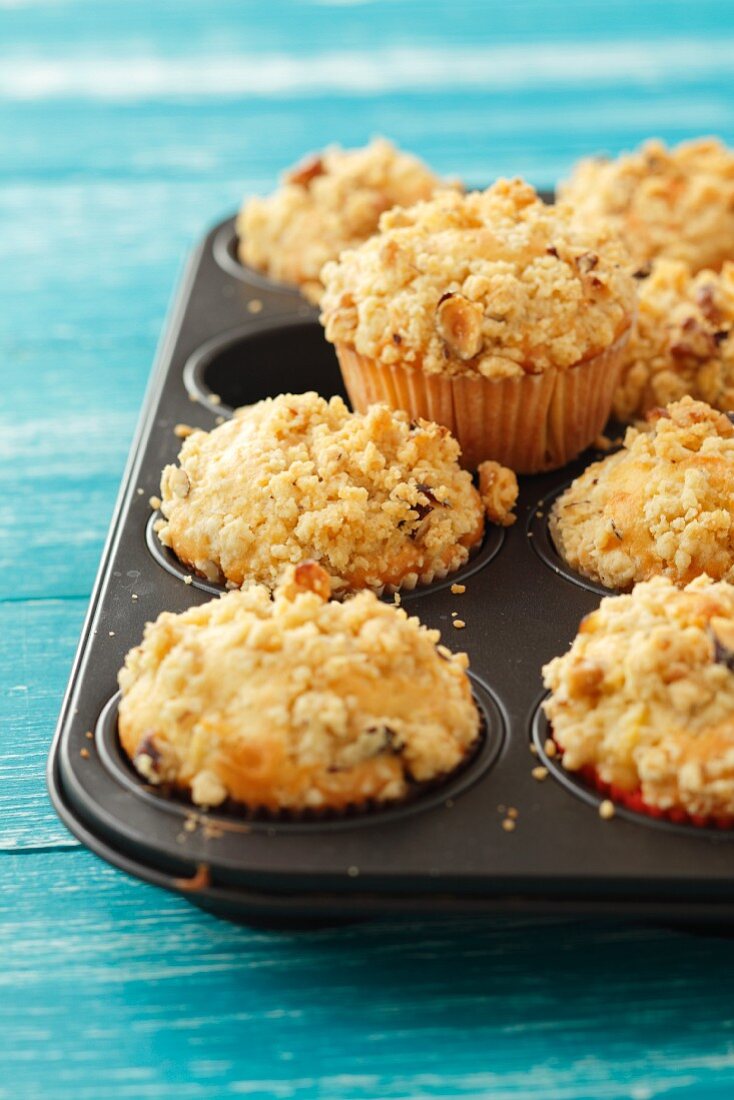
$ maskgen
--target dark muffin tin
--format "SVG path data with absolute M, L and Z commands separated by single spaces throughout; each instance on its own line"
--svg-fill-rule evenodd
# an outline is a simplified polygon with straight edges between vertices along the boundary
M 581 618 L 598 605 L 601 590 L 570 572 L 556 554 L 547 532 L 547 515 L 553 496 L 598 455 L 591 452 L 560 472 L 522 478 L 516 525 L 504 531 L 490 526 L 480 553 L 448 581 L 403 594 L 403 601 L 427 626 L 440 628 L 447 646 L 468 651 L 475 696 L 484 718 L 486 736 L 476 756 L 443 786 L 420 792 L 405 805 L 343 817 L 283 821 L 251 819 L 225 808 L 206 814 L 146 786 L 123 758 L 116 732 L 117 673 L 129 648 L 140 641 L 145 623 L 164 610 L 179 612 L 210 598 L 222 589 L 187 575 L 153 535 L 149 498 L 158 494 L 161 469 L 175 459 L 182 442 L 173 432 L 178 423 L 209 429 L 233 407 L 283 392 L 344 393 L 334 351 L 323 337 L 316 313 L 295 291 L 274 284 L 237 264 L 233 219 L 209 233 L 189 264 L 149 386 L 49 759 L 48 778 L 53 803 L 68 828 L 92 850 L 131 874 L 183 894 L 201 906 L 235 919 L 279 921 L 456 911 L 610 912 L 671 919 L 726 919 L 734 912 L 733 833 L 665 823 L 620 809 L 612 821 L 600 819 L 600 794 L 564 772 L 557 759 L 543 759 L 546 728 L 540 711 L 542 664 L 569 647 Z M 530 773 L 545 762 L 550 773 L 540 782 Z M 466 583 L 464 595 L 451 594 L 451 582 Z M 452 628 L 452 612 L 467 626 Z

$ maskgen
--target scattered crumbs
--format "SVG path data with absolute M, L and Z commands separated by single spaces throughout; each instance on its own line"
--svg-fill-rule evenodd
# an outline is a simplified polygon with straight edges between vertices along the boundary
M 447 799 L 444 804 L 446 809 L 452 809 L 454 805 L 454 801 L 451 799 Z
M 186 575 L 184 578 L 184 582 L 187 586 L 192 584 L 192 579 L 191 575 Z
M 209 403 L 216 405 L 221 405 L 221 399 L 220 395 L 213 393 L 209 394 Z
M 557 746 L 555 742 L 551 737 L 545 740 L 544 746 L 544 750 L 547 756 L 551 758 L 557 755 Z
M 516 821 L 510 818 L 505 818 L 502 822 L 502 826 L 503 830 L 507 832 L 511 832 L 515 830 L 516 826 Z
M 215 422 L 216 425 L 218 426 L 224 423 L 226 419 L 222 416 L 217 416 Z
M 347 870 L 348 876 L 354 878 L 358 877 L 359 873 L 359 868 L 356 866 L 350 866 Z
M 191 878 L 177 878 L 173 880 L 176 887 L 181 890 L 188 891 L 194 891 L 208 888 L 211 884 L 211 878 L 209 866 L 204 863 L 199 863 L 196 872 Z
M 501 814 L 505 814 L 506 808 L 504 804 L 499 804 L 497 807 L 497 812 Z
M 109 631 L 108 634 L 110 637 L 114 637 L 115 636 L 115 632 L 113 631 Z
M 263 304 L 261 300 L 257 299 L 252 299 L 248 302 L 247 307 L 248 311 L 253 314 L 257 314 L 261 312 L 263 308 Z
M 198 401 L 198 397 L 195 393 L 191 392 L 190 392 L 188 396 L 190 401 L 194 402 L 194 403 Z
M 467 625 L 464 621 L 460 619 L 454 619 L 452 624 L 454 628 L 458 629 L 462 629 Z
M 136 600 L 138 599 L 138 595 L 136 593 L 132 593 L 131 596 L 132 600 Z
M 86 731 L 85 735 L 86 739 L 91 740 L 92 740 L 94 735 L 92 731 Z
M 458 583 L 452 584 L 450 589 L 451 593 L 457 595 L 464 594 L 466 591 L 466 586 L 462 584 Z
M 513 819 L 517 819 L 519 815 L 519 811 L 514 807 L 508 807 L 507 812 L 507 817 Z
M 136 490 L 138 495 L 143 495 L 144 491 L 143 488 L 139 488 Z
M 599 804 L 598 811 L 600 817 L 605 820 L 609 820 L 615 816 L 615 807 L 613 801 L 606 799 Z
M 454 618 L 455 617 L 458 615 L 458 612 L 452 609 L 451 614 Z
M 543 513 L 542 510 L 537 510 L 536 513 L 535 512 L 537 518 L 541 518 L 543 517 Z
M 608 451 L 613 445 L 612 440 L 601 432 L 595 439 L 593 445 L 595 449 L 602 451 Z
M 547 768 L 541 765 L 532 769 L 531 773 L 532 777 L 538 781 L 543 781 L 547 777 L 549 773 Z
M 535 744 L 531 742 L 529 746 L 530 751 L 532 755 L 537 757 L 538 753 L 538 750 Z
M 80 750 L 80 756 L 85 759 L 89 759 L 90 757 L 90 753 L 88 748 L 85 747 Z
M 528 531 L 527 533 L 527 537 L 530 538 L 534 537 L 533 536 L 533 532 L 532 531 Z
M 183 828 L 185 832 L 190 833 L 195 831 L 198 823 L 196 817 L 192 816 L 191 817 L 187 817 L 184 823 Z
M 151 509 L 156 510 L 160 509 L 162 502 L 160 497 L 154 495 L 149 498 L 149 504 Z
M 224 830 L 214 824 L 206 823 L 203 828 L 203 835 L 205 840 L 221 838 L 224 834 Z
M 184 423 L 179 423 L 174 426 L 173 431 L 178 438 L 184 439 L 191 435 L 196 429 Z

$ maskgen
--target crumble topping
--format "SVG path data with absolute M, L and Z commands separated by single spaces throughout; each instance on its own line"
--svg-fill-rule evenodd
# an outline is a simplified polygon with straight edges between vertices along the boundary
M 734 631 L 734 586 L 702 576 L 681 590 L 661 576 L 636 586 L 631 594 L 603 599 L 599 608 L 584 619 L 569 652 L 551 661 L 543 668 L 544 683 L 552 693 L 543 705 L 563 754 L 563 765 L 573 771 L 591 764 L 603 781 L 629 791 L 640 788 L 645 802 L 662 809 L 682 809 L 691 814 L 729 816 L 734 810 L 734 655 L 722 637 Z
M 429 373 L 466 374 L 498 379 L 570 367 L 608 347 L 629 325 L 636 299 L 635 282 L 625 269 L 630 259 L 609 227 L 579 228 L 568 205 L 545 206 L 531 186 L 518 179 L 498 181 L 486 191 L 463 195 L 445 190 L 408 210 L 397 208 L 381 216 L 379 233 L 324 268 L 322 276 L 326 289 L 321 304 L 327 339 L 382 363 L 412 365 Z
M 683 261 L 660 259 L 653 264 L 650 276 L 639 282 L 639 305 L 637 321 L 629 342 L 622 376 L 614 397 L 614 414 L 623 421 L 642 416 L 652 407 L 666 404 L 688 394 L 724 411 L 734 408 L 734 340 L 731 335 L 734 324 L 734 262 L 725 262 L 719 273 L 706 269 L 694 275 Z
M 280 281 L 298 285 L 311 301 L 318 302 L 323 289 L 320 279 L 321 268 L 345 249 L 355 247 L 376 231 L 380 214 L 396 205 L 409 206 L 420 200 L 429 198 L 438 187 L 447 186 L 416 157 L 400 151 L 385 139 L 376 139 L 363 149 L 349 150 L 332 147 L 285 172 L 281 187 L 268 197 L 249 199 L 237 219 L 240 260 Z
M 649 431 L 628 428 L 622 450 L 589 466 L 557 500 L 550 517 L 551 533 L 560 555 L 577 571 L 611 588 L 628 589 L 633 583 L 661 575 L 682 586 L 704 572 L 716 580 L 734 580 L 734 425 L 728 416 L 688 397 L 665 408 L 649 412 Z
M 120 736 L 124 749 L 148 783 L 185 788 L 198 805 L 218 805 L 228 797 L 249 806 L 271 810 L 336 809 L 404 798 L 412 783 L 430 780 L 450 772 L 464 759 L 479 735 L 479 715 L 471 694 L 465 654 L 436 649 L 441 635 L 366 591 L 342 603 L 324 600 L 330 580 L 315 562 L 289 569 L 273 599 L 267 588 L 254 585 L 178 614 L 167 612 L 146 626 L 142 643 L 129 652 L 118 679 L 122 693 L 119 714 Z
M 592 158 L 580 161 L 568 182 L 559 188 L 560 197 L 574 206 L 580 218 L 591 226 L 607 221 L 619 232 L 628 248 L 634 265 L 644 274 L 645 265 L 658 257 L 683 260 L 695 270 L 708 267 L 719 268 L 724 260 L 734 257 L 734 153 L 715 138 L 703 138 L 669 149 L 659 140 L 648 141 L 636 151 L 611 160 Z
M 210 580 L 239 586 L 249 580 L 275 586 L 287 566 L 313 558 L 328 572 L 333 590 L 411 586 L 441 577 L 463 565 L 484 533 L 483 505 L 469 473 L 458 467 L 459 447 L 447 429 L 426 420 L 411 421 L 407 415 L 376 404 L 364 414 L 353 414 L 339 396 L 327 401 L 312 392 L 300 395 L 284 394 L 240 410 L 235 417 L 208 433 L 197 430 L 184 441 L 178 463 L 164 468 L 161 485 L 161 511 L 166 520 L 157 535 L 185 565 Z

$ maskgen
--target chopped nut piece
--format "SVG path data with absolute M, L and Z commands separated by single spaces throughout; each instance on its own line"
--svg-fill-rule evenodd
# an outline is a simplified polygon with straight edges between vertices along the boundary
M 452 594 L 464 594 L 466 591 L 466 586 L 459 583 L 455 583 L 451 585 L 451 589 Z
M 327 602 L 331 595 L 331 585 L 328 573 L 315 561 L 307 561 L 297 565 L 294 570 L 292 580 L 281 587 L 282 594 L 288 599 L 293 600 L 299 593 L 310 592 L 314 593 Z
M 179 498 L 185 498 L 190 491 L 191 485 L 188 475 L 181 467 L 168 467 L 164 475 L 168 477 L 168 485 L 172 493 Z
M 531 776 L 538 781 L 542 781 L 547 777 L 549 773 L 547 768 L 541 765 L 532 769 Z
M 598 811 L 600 817 L 605 820 L 608 820 L 614 817 L 615 813 L 615 808 L 614 804 L 611 800 L 605 799 L 599 804 Z
M 512 512 L 516 502 L 519 490 L 516 476 L 513 471 L 494 461 L 489 460 L 480 464 L 478 468 L 480 494 L 488 517 L 491 521 L 503 526 L 511 526 L 517 518 Z
M 320 155 L 313 155 L 304 159 L 285 175 L 285 180 L 289 183 L 303 187 L 307 187 L 313 179 L 325 174 L 326 170 L 323 160 Z
M 466 625 L 465 621 L 458 619 L 454 619 L 452 624 L 454 628 L 459 629 L 463 629 Z
M 446 294 L 440 299 L 436 312 L 436 326 L 440 335 L 451 351 L 464 361 L 474 358 L 480 351 L 483 343 L 482 330 L 483 315 L 481 307 L 458 294 Z

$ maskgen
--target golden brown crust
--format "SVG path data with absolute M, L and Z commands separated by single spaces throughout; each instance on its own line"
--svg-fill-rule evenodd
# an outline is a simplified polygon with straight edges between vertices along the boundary
M 242 261 L 282 282 L 298 285 L 311 301 L 318 302 L 323 289 L 320 279 L 321 268 L 327 261 L 337 258 L 342 250 L 355 247 L 376 231 L 380 214 L 396 205 L 409 205 L 430 197 L 438 187 L 447 186 L 416 157 L 398 150 L 388 141 L 377 139 L 365 148 L 347 151 L 334 147 L 308 158 L 285 173 L 281 187 L 267 198 L 251 198 L 238 217 L 239 254 Z
M 704 138 L 669 149 L 660 141 L 649 141 L 636 151 L 613 160 L 587 159 L 578 163 L 570 180 L 559 188 L 560 197 L 574 205 L 580 218 L 590 225 L 608 221 L 623 238 L 636 267 L 641 267 L 659 256 L 684 261 L 695 270 L 720 267 L 724 260 L 734 258 L 734 153 L 716 139 Z
M 642 416 L 651 408 L 676 400 L 688 394 L 724 411 L 734 409 L 734 263 L 725 262 L 720 272 L 704 270 L 693 276 L 687 265 L 680 261 L 661 259 L 653 263 L 650 275 L 639 282 L 639 306 L 636 326 L 632 333 L 620 382 L 614 397 L 614 414 L 623 421 Z
M 631 321 L 636 297 L 634 281 L 627 272 L 628 257 L 615 235 L 603 226 L 589 230 L 577 228 L 569 206 L 545 206 L 530 186 L 520 180 L 500 180 L 483 193 L 440 192 L 433 200 L 386 213 L 380 220 L 380 233 L 324 268 L 322 313 L 327 339 L 381 364 L 400 364 L 443 375 L 465 374 L 496 379 L 571 367 L 610 346 Z
M 550 516 L 551 532 L 558 551 L 573 569 L 611 588 L 623 589 L 659 574 L 682 586 L 704 572 L 715 579 L 734 580 L 734 426 L 727 416 L 687 397 L 680 401 L 650 413 L 651 430 L 628 429 L 623 449 L 588 467 L 558 499 Z
M 408 587 L 440 577 L 464 564 L 483 533 L 482 503 L 468 473 L 459 469 L 459 447 L 447 430 L 427 421 L 411 422 L 406 414 L 373 405 L 364 415 L 351 413 L 339 397 L 326 401 L 313 392 L 300 395 L 282 395 L 248 407 L 210 433 L 196 432 L 184 441 L 177 465 L 164 468 L 161 486 L 163 525 L 158 534 L 163 544 L 172 548 L 182 562 L 212 580 L 226 580 L 231 586 L 253 581 L 275 586 L 287 565 L 314 558 L 331 576 L 333 589 Z
M 255 585 L 179 614 L 164 613 L 146 627 L 142 643 L 128 654 L 120 676 L 119 730 L 123 748 L 143 776 L 153 784 L 182 788 L 200 805 L 218 805 L 228 798 L 252 808 L 273 811 L 330 810 L 403 800 L 415 784 L 447 775 L 463 761 L 479 737 L 479 718 L 466 673 L 467 656 L 436 647 L 441 636 L 366 591 L 342 603 L 323 601 L 328 578 L 314 563 L 289 571 L 273 602 L 266 588 Z
M 734 654 L 721 639 L 730 638 L 734 625 L 734 586 L 701 577 L 680 591 L 663 577 L 636 586 L 631 595 L 605 598 L 598 609 L 585 619 L 569 652 L 556 658 L 543 668 L 544 682 L 552 694 L 543 705 L 563 754 L 563 763 L 570 771 L 592 766 L 602 780 L 630 792 L 640 787 L 646 804 L 665 810 L 680 810 L 693 815 L 728 817 L 734 813 Z

